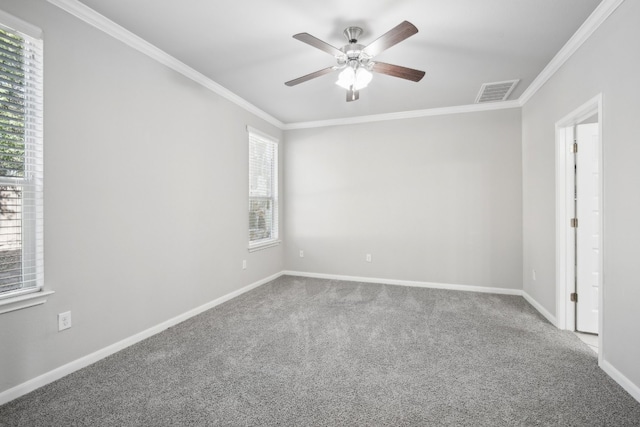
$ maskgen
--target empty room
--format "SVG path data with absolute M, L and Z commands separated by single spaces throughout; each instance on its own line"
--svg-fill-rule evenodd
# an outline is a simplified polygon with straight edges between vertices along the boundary
M 336 1 L 0 0 L 0 426 L 264 426 L 640 426 L 640 226 L 640 170 L 634 160 L 640 158 L 640 0 L 464 0 Z

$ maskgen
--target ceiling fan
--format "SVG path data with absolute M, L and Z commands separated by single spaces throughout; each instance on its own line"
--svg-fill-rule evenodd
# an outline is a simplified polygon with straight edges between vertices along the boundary
M 371 71 L 417 82 L 425 75 L 424 71 L 376 61 L 372 59 L 385 50 L 417 33 L 418 29 L 408 21 L 404 21 L 365 47 L 357 42 L 363 31 L 361 27 L 347 27 L 343 33 L 349 43 L 339 49 L 307 33 L 299 33 L 292 37 L 330 54 L 335 57 L 338 64 L 286 82 L 286 86 L 293 86 L 324 75 L 336 70 L 342 70 L 336 83 L 347 90 L 347 102 L 359 100 L 359 90 L 367 86 L 372 78 Z

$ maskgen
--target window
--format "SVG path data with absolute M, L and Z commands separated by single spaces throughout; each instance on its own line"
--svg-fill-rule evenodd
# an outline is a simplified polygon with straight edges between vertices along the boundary
M 0 25 L 0 303 L 5 302 L 11 297 L 40 290 L 43 286 L 43 152 L 42 109 L 43 105 L 42 50 L 42 40 L 11 28 L 18 20 L 2 13 L 0 17 L 0 23 L 5 23 L 9 26 Z
M 265 248 L 279 243 L 278 236 L 278 141 L 248 126 L 249 140 L 249 250 Z

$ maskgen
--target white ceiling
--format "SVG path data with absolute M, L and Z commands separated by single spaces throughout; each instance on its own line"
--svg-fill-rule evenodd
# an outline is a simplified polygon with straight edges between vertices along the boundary
M 283 123 L 293 123 L 458 106 L 473 104 L 482 83 L 521 79 L 509 99 L 517 99 L 583 23 L 601 0 L 326 0 L 245 0 L 223 1 L 187 0 L 80 0 L 86 5 L 191 67 Z M 335 85 L 337 72 L 291 87 L 284 86 L 284 82 L 335 64 L 335 60 L 328 54 L 292 38 L 293 33 L 307 32 L 337 47 L 347 44 L 342 34 L 344 27 L 356 25 L 365 29 L 360 41 L 365 46 L 404 20 L 410 21 L 419 29 L 418 33 L 376 57 L 381 61 L 426 71 L 426 76 L 418 83 L 378 74 L 367 88 L 362 90 L 358 101 L 346 103 L 345 90 Z

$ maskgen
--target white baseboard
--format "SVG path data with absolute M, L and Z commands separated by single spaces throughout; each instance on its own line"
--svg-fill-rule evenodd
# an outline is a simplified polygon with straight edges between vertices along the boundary
M 452 290 L 476 292 L 499 294 L 515 295 L 522 296 L 522 290 L 518 289 L 487 287 L 467 285 L 412 281 L 388 279 L 383 279 L 367 277 L 350 276 L 292 271 L 283 271 L 284 275 L 298 276 L 305 277 L 338 280 L 363 282 L 414 287 L 430 288 Z
M 284 273 L 280 272 L 273 275 L 253 283 L 170 319 L 134 335 L 80 358 L 66 364 L 0 393 L 0 405 L 4 404 L 87 366 L 128 347 L 165 330 L 201 313 L 264 284 L 281 276 Z
M 607 360 L 602 360 L 599 364 L 602 370 L 606 373 L 612 378 L 633 397 L 636 401 L 640 402 L 640 387 L 634 383 L 614 367 Z
M 539 312 L 553 325 L 557 327 L 557 321 L 556 317 L 547 310 L 537 301 L 526 292 L 522 290 L 522 295 L 525 299 L 530 304 Z

